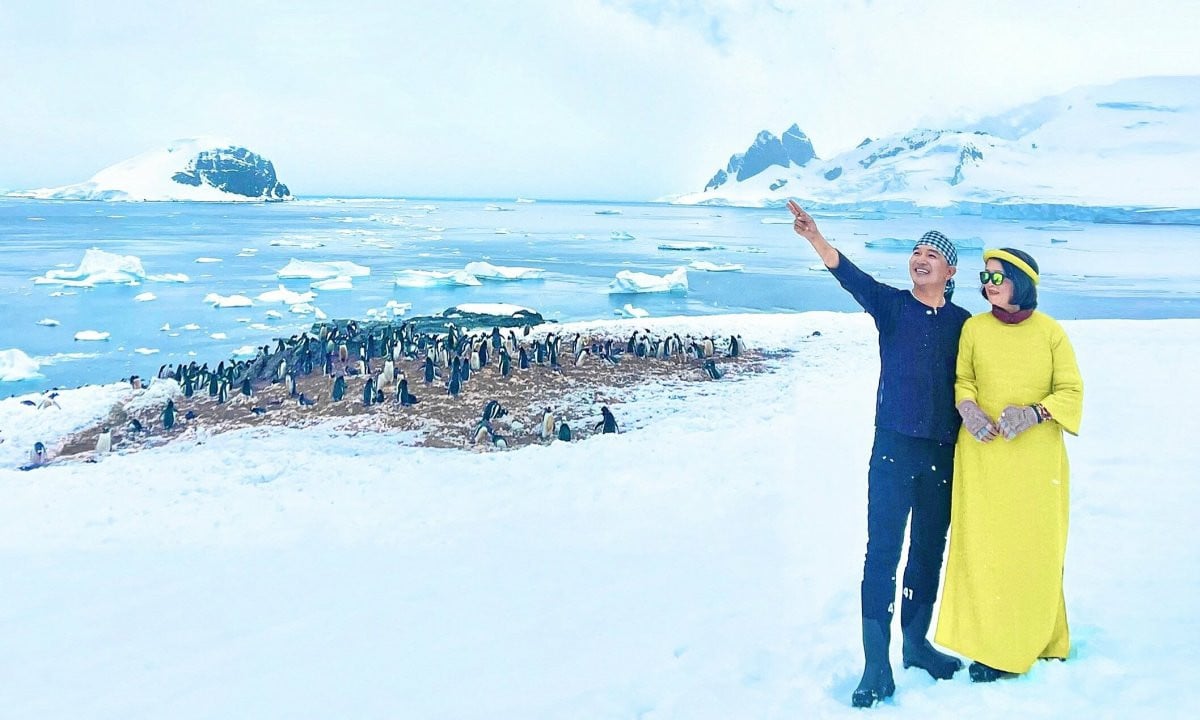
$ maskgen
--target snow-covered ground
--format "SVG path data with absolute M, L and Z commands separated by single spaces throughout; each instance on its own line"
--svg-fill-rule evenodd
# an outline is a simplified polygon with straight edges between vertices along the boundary
M 865 477 L 878 361 L 873 326 L 863 313 L 614 320 L 594 325 L 742 334 L 752 346 L 796 349 L 774 372 L 742 379 L 645 388 L 636 401 L 613 407 L 625 432 L 571 444 L 481 453 L 405 447 L 401 437 L 318 430 L 245 431 L 81 464 L 59 464 L 26 473 L 13 470 L 35 439 L 53 442 L 131 392 L 118 384 L 63 392 L 59 408 L 36 409 L 0 400 L 0 695 L 4 718 L 749 718 L 864 717 L 847 704 L 861 670 L 858 593 L 865 534 Z M 1065 581 L 1075 647 L 1067 663 L 1040 663 L 1025 677 L 978 687 L 963 674 L 945 683 L 899 667 L 898 637 L 892 646 L 898 693 L 871 716 L 923 718 L 1188 717 L 1198 703 L 1195 594 L 1200 578 L 1195 400 L 1200 394 L 1193 356 L 1200 345 L 1200 320 L 1066 322 L 1087 386 L 1082 434 L 1067 441 L 1072 463 L 1072 522 Z

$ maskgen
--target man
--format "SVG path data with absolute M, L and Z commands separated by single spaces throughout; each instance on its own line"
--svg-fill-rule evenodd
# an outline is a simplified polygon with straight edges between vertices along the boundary
M 888 654 L 896 591 L 896 578 L 906 522 L 911 511 L 910 547 L 904 573 L 901 616 L 904 667 L 920 667 L 939 679 L 948 679 L 963 666 L 958 659 L 935 650 L 926 638 L 936 597 L 949 520 L 954 444 L 961 421 L 953 403 L 959 335 L 970 313 L 950 302 L 957 259 L 956 247 L 942 234 L 932 230 L 917 241 L 908 262 L 913 288 L 905 291 L 879 282 L 857 267 L 827 242 L 810 215 L 790 200 L 795 232 L 808 240 L 836 279 L 873 318 L 878 329 L 881 369 L 877 395 L 874 443 L 868 471 L 868 539 L 861 591 L 865 672 L 851 699 L 855 707 L 867 707 L 892 695 L 895 687 Z

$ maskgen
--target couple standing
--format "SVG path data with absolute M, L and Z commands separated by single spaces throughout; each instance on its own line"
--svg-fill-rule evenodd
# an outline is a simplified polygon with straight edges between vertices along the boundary
M 895 693 L 889 652 L 898 568 L 906 523 L 911 519 L 901 605 L 904 667 L 919 667 L 938 679 L 950 679 L 962 666 L 961 660 L 937 650 L 927 640 L 949 526 L 950 550 L 936 636 L 938 643 L 971 658 L 970 679 L 985 682 L 1027 671 L 1037 658 L 1065 658 L 1070 646 L 1062 584 L 1068 519 L 1068 466 L 1062 431 L 1077 432 L 1082 410 L 1082 383 L 1072 348 L 1059 323 L 1036 309 L 1037 263 L 1027 253 L 1009 248 L 985 251 L 980 281 L 991 311 L 974 316 L 950 301 L 957 267 L 957 249 L 944 235 L 932 230 L 917 241 L 907 264 L 914 288 L 904 291 L 876 281 L 827 242 L 810 215 L 790 200 L 795 232 L 808 240 L 836 279 L 874 319 L 878 332 L 881 364 L 873 445 L 868 474 L 868 539 L 861 591 L 865 672 L 851 699 L 854 706 L 868 707 Z

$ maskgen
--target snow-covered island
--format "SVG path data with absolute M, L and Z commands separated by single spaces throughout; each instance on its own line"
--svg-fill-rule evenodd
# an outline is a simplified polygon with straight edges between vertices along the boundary
M 675 203 L 772 207 L 796 197 L 816 209 L 836 210 L 933 211 L 1003 217 L 1057 217 L 1085 220 L 1137 222 L 1200 222 L 1200 200 L 1189 177 L 1200 162 L 1200 76 L 1134 78 L 1104 86 L 1076 88 L 961 127 L 924 128 L 863 140 L 857 147 L 822 159 L 798 125 L 793 125 L 780 137 L 763 130 L 745 152 L 737 153 L 709 179 L 703 190 L 670 198 Z
M 10 196 L 43 199 L 130 201 L 211 201 L 215 202 L 276 201 L 291 200 L 292 196 L 287 186 L 278 180 L 273 163 L 259 154 L 222 138 L 199 137 L 178 140 L 163 148 L 151 150 L 103 169 L 87 181 L 60 187 L 11 192 Z

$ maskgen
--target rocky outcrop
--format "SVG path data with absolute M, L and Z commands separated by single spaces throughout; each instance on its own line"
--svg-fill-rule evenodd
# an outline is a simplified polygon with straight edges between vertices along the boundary
M 796 123 L 783 133 L 782 139 L 765 130 L 759 133 L 750 147 L 745 152 L 732 155 L 725 169 L 718 170 L 706 185 L 705 190 L 716 189 L 733 177 L 740 182 L 757 175 L 773 165 L 784 168 L 801 167 L 817 157 L 809 139 L 799 128 Z
M 286 185 L 278 181 L 273 163 L 254 152 L 242 147 L 231 146 L 223 149 L 204 150 L 191 160 L 186 170 L 176 173 L 171 177 L 175 182 L 192 186 L 208 185 L 221 191 L 252 198 L 267 200 L 281 200 L 290 199 L 291 195 Z

